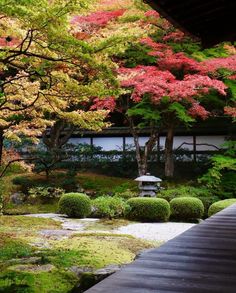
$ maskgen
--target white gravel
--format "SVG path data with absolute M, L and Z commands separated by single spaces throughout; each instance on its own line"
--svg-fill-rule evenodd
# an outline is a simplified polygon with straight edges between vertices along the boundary
M 114 230 L 109 230 L 100 231 L 92 230 L 93 233 L 102 233 L 102 232 L 114 234 L 128 234 L 133 236 L 139 238 L 147 240 L 165 242 L 177 236 L 192 227 L 197 224 L 184 223 L 169 222 L 165 223 L 135 223 L 120 227 Z M 69 218 L 64 215 L 49 213 L 51 214 L 31 214 L 26 216 L 44 218 L 50 218 L 62 222 L 62 230 L 69 230 L 75 232 L 73 233 L 79 232 L 83 232 L 88 224 L 92 222 L 98 222 L 99 224 L 100 219 L 93 219 L 89 218 L 81 219 L 73 219 Z M 89 232 L 88 228 L 85 232 Z
M 169 222 L 167 223 L 144 223 L 130 224 L 126 226 L 121 227 L 116 230 L 117 233 L 124 234 L 128 234 L 138 238 L 144 239 L 148 240 L 161 241 L 165 242 L 177 236 L 195 225 L 196 224 L 184 223 Z

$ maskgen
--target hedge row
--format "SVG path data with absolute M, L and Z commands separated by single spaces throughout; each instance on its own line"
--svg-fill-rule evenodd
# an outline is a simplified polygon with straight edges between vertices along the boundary
M 124 199 L 117 197 L 99 197 L 91 201 L 87 195 L 79 193 L 69 193 L 63 195 L 59 201 L 59 212 L 66 214 L 70 217 L 81 218 L 91 216 L 101 218 L 110 218 L 125 217 L 131 220 L 146 221 L 151 221 L 155 222 L 160 221 L 168 221 L 170 216 L 176 220 L 184 220 L 198 219 L 202 217 L 204 211 L 204 207 L 200 199 L 187 197 L 173 199 L 169 204 L 167 200 L 158 198 L 144 198 L 140 197 L 132 198 L 126 201 Z

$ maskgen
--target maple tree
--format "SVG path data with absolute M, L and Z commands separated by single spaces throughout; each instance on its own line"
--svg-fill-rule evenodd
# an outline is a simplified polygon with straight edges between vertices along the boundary
M 0 124 L 1 146 L 4 138 L 20 140 L 23 135 L 36 140 L 46 128 L 61 120 L 67 125 L 72 124 L 81 128 L 93 129 L 98 131 L 110 124 L 103 120 L 107 116 L 108 110 L 89 110 L 88 105 L 91 105 L 91 97 L 100 98 L 119 93 L 117 83 L 110 68 L 112 65 L 110 61 L 102 51 L 95 52 L 95 47 L 106 48 L 107 38 L 93 37 L 92 44 L 87 40 L 82 40 L 77 33 L 81 29 L 76 26 L 75 19 L 80 19 L 80 24 L 84 27 L 88 26 L 89 20 L 87 16 L 75 16 L 71 18 L 73 14 L 85 13 L 88 6 L 88 1 L 51 1 L 41 0 L 28 2 L 22 1 L 13 1 L 14 5 L 6 1 L 1 1 L 0 34 L 0 76 L 1 80 L 0 91 Z M 122 13 L 114 12 L 101 12 L 95 22 L 92 16 L 92 24 L 101 28 L 108 22 Z M 106 22 L 100 22 L 104 15 L 107 15 Z
M 142 64 L 133 63 L 130 69 L 124 66 L 124 60 L 119 61 L 120 67 L 118 71 L 121 82 L 121 86 L 130 90 L 130 94 L 126 94 L 126 102 L 123 109 L 125 113 L 131 129 L 136 149 L 136 156 L 140 175 L 144 174 L 147 170 L 147 160 L 155 144 L 160 130 L 167 129 L 165 145 L 165 175 L 168 177 L 173 177 L 174 168 L 173 151 L 173 141 L 175 128 L 179 124 L 190 125 L 198 119 L 205 119 L 211 115 L 205 105 L 204 97 L 212 93 L 220 98 L 229 94 L 226 90 L 228 85 L 225 81 L 231 77 L 236 68 L 234 52 L 227 52 L 223 48 L 224 58 L 203 58 L 204 54 L 200 50 L 200 48 L 183 33 L 175 29 L 165 20 L 161 19 L 157 13 L 152 11 L 145 12 L 146 20 L 147 21 L 158 28 L 159 36 L 141 38 L 140 43 L 150 50 L 145 53 L 150 56 L 151 66 L 146 63 L 147 59 L 138 59 L 146 62 Z M 139 142 L 139 138 L 135 121 L 137 117 L 142 121 L 141 126 L 148 126 L 150 130 L 150 135 L 143 152 Z M 234 117 L 234 106 L 226 106 L 224 111 Z M 184 50 L 185 43 L 190 44 Z M 195 58 L 189 55 L 190 51 L 194 56 L 195 53 Z M 222 69 L 226 69 L 227 71 L 222 74 Z M 151 57 L 155 57 L 155 63 Z

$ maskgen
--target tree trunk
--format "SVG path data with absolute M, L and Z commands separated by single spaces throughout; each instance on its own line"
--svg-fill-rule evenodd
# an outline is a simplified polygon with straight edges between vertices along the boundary
M 2 166 L 2 162 L 3 152 L 3 146 L 4 136 L 3 135 L 4 133 L 2 129 L 0 129 L 0 166 Z
M 150 136 L 147 142 L 145 143 L 144 150 L 140 147 L 139 141 L 139 137 L 134 127 L 132 127 L 133 124 L 131 123 L 131 132 L 133 136 L 134 140 L 136 154 L 136 158 L 138 167 L 138 170 L 139 176 L 145 175 L 147 173 L 148 169 L 148 159 L 156 143 L 158 137 L 158 133 L 155 130 L 151 132 Z
M 135 130 L 133 128 L 132 132 L 134 140 L 136 156 L 137 166 L 138 164 L 138 172 L 139 176 L 140 176 L 144 175 L 147 171 L 147 161 L 143 160 L 143 158 L 141 152 L 141 148 L 139 142 L 139 138 Z
M 43 142 L 46 146 L 48 151 L 51 156 L 51 160 L 43 160 L 42 158 L 41 164 L 42 162 L 44 166 L 44 170 L 48 179 L 50 172 L 50 171 L 56 164 L 64 159 L 65 159 L 65 155 L 63 152 L 63 146 L 67 143 L 71 136 L 73 132 L 75 127 L 71 124 L 67 124 L 64 120 L 59 120 L 55 122 L 55 123 L 51 128 L 49 132 L 45 132 L 43 136 Z
M 170 125 L 168 128 L 167 134 L 165 142 L 165 176 L 171 178 L 173 178 L 174 174 L 174 163 L 173 148 L 174 130 L 174 125 Z

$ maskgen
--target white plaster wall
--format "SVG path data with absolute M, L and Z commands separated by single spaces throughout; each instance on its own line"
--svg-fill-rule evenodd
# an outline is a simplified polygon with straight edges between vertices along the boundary
M 123 137 L 96 137 L 92 139 L 95 146 L 100 146 L 103 150 L 107 151 L 114 150 L 123 150 Z M 217 136 L 196 136 L 196 144 L 206 144 L 214 145 L 220 148 L 222 144 L 223 144 L 225 140 L 225 136 Z M 174 136 L 174 149 L 177 149 L 183 142 L 190 143 L 190 145 L 184 145 L 181 147 L 189 150 L 193 150 L 193 136 Z M 81 143 L 85 143 L 90 144 L 90 138 L 71 138 L 68 142 L 75 144 Z M 200 151 L 203 150 L 217 150 L 212 146 L 200 146 L 196 145 L 196 149 Z M 134 147 L 134 142 L 133 137 L 126 137 L 125 140 L 127 145 Z M 164 150 L 165 142 L 165 137 L 161 135 L 160 140 L 160 147 Z M 148 140 L 148 137 L 140 137 L 139 141 L 141 146 L 144 146 L 146 141 Z
M 193 137 L 191 136 L 175 136 L 174 139 L 174 147 L 172 148 L 176 149 L 181 146 L 181 148 L 183 148 L 189 150 L 193 150 Z M 191 145 L 185 144 L 182 146 L 180 145 L 185 142 L 187 143 L 191 143 L 189 144 Z
M 139 142 L 140 146 L 144 146 L 147 141 L 148 141 L 148 137 L 139 137 Z M 134 141 L 133 137 L 128 137 L 124 138 L 126 139 L 126 144 L 134 145 Z
M 69 143 L 76 144 L 74 145 L 78 144 L 82 144 L 87 143 L 85 144 L 90 144 L 90 138 L 85 138 L 81 137 L 83 138 L 71 138 L 69 139 Z
M 101 146 L 104 151 L 116 150 L 120 150 L 120 152 L 123 148 L 123 138 L 121 137 L 103 137 L 105 138 L 99 137 L 95 137 L 97 138 L 93 138 L 93 142 L 94 146 Z
M 219 148 L 221 148 L 221 146 L 224 142 L 225 140 L 225 136 L 220 136 L 220 135 L 218 136 L 196 136 L 196 143 L 199 144 L 209 144 L 214 145 Z M 214 150 L 218 150 L 215 147 L 211 146 L 204 146 L 197 145 L 196 147 L 197 151 Z

